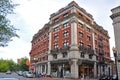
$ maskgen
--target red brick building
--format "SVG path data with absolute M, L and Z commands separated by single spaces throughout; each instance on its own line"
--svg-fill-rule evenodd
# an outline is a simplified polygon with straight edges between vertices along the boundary
M 79 6 L 76 2 L 73 1 L 66 6 L 67 7 L 62 8 L 55 13 L 51 14 L 50 19 L 50 21 L 46 24 L 45 24 L 43 28 L 38 31 L 33 37 L 32 44 L 32 48 L 30 52 L 30 57 L 31 65 L 34 65 L 36 62 L 36 67 L 37 73 L 41 73 L 46 72 L 47 74 L 51 74 L 57 77 L 69 76 L 73 78 L 78 78 L 82 75 L 84 75 L 84 77 L 95 77 L 103 74 L 110 75 L 110 69 L 111 67 L 109 63 L 110 61 L 110 53 L 109 38 L 108 31 L 104 29 L 103 28 L 103 27 L 98 25 L 94 20 L 91 14 L 90 14 L 85 10 Z

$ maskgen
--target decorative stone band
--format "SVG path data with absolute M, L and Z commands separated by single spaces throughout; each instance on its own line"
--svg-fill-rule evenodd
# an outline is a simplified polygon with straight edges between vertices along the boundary
M 113 14 L 110 16 L 112 20 L 113 19 L 117 17 L 120 16 L 120 12 Z

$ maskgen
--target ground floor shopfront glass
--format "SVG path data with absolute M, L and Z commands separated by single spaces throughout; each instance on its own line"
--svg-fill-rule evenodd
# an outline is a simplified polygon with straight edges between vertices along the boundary
M 51 62 L 51 75 L 55 77 L 59 77 L 60 78 L 70 74 L 70 66 L 68 62 Z
M 89 63 L 85 61 L 86 62 L 83 62 L 79 65 L 78 63 L 79 67 L 79 70 L 78 68 L 79 72 L 79 78 L 83 77 L 86 78 L 86 77 L 90 78 L 94 78 L 94 62 L 92 63 L 93 62 L 89 62 Z

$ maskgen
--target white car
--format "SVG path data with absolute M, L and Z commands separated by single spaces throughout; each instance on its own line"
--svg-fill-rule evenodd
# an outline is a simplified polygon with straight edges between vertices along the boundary
M 27 72 L 29 73 L 26 73 L 26 77 L 31 78 L 35 77 L 33 76 L 35 75 L 31 72 Z

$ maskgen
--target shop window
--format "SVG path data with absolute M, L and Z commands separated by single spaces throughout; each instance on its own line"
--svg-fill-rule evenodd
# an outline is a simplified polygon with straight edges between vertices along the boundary
M 63 24 L 63 27 L 66 28 L 69 26 L 69 23 L 67 22 Z
M 64 38 L 66 38 L 70 35 L 69 34 L 68 32 L 64 32 L 63 34 Z

